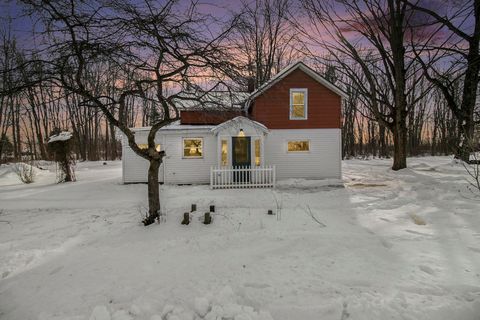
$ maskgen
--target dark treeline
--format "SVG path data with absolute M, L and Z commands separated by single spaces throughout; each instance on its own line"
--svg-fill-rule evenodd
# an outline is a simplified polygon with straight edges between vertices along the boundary
M 456 144 L 459 134 L 458 121 L 448 107 L 444 98 L 437 88 L 433 87 L 422 97 L 409 112 L 406 119 L 407 133 L 407 152 L 408 156 L 445 155 L 456 154 Z M 349 93 L 349 98 L 344 102 L 342 113 L 343 117 L 342 126 L 342 153 L 344 158 L 352 158 L 357 157 L 364 158 L 373 157 L 390 158 L 393 153 L 393 141 L 391 133 L 375 119 L 369 108 L 361 103 L 357 93 L 353 88 Z M 426 85 L 419 82 L 419 86 Z

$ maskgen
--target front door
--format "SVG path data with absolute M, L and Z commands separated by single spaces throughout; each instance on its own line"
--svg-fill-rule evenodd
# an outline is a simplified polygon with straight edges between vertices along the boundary
M 251 167 L 251 137 L 232 137 L 232 165 L 234 168 L 243 169 Z M 235 172 L 234 177 L 234 181 L 243 181 L 247 182 L 250 181 L 250 176 L 249 172 L 243 171 L 238 171 L 240 172 Z

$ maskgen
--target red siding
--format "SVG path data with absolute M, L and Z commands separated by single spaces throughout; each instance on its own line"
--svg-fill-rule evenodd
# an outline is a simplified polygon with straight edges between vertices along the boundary
M 297 69 L 278 82 L 255 99 L 251 111 L 251 117 L 257 121 L 265 125 L 270 129 L 295 129 L 318 128 L 341 128 L 341 97 L 312 78 L 307 74 L 301 70 Z M 308 109 L 307 120 L 289 120 L 290 104 L 290 88 L 308 88 Z
M 217 111 L 195 110 L 189 110 L 187 111 L 181 111 L 181 121 L 180 119 L 181 124 L 192 125 L 215 125 L 219 124 L 243 114 L 239 111 Z

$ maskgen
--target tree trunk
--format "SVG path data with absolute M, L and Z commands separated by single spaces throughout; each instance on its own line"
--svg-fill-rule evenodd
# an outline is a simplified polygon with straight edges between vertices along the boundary
M 402 119 L 396 119 L 394 128 L 393 132 L 394 156 L 392 170 L 398 170 L 403 169 L 407 167 L 407 132 L 405 118 L 399 117 Z
M 387 144 L 386 140 L 387 138 L 386 133 L 386 129 L 384 125 L 379 124 L 379 156 L 382 158 L 386 158 L 388 157 Z
M 474 133 L 474 127 L 473 116 L 471 117 L 467 117 L 459 123 L 459 136 L 458 140 L 459 140 L 458 146 L 455 157 L 467 163 L 470 162 L 470 154 L 472 150 L 472 146 Z
M 159 172 L 159 168 L 162 162 L 162 159 L 150 159 L 150 163 L 148 173 L 148 194 L 149 212 L 148 217 L 144 220 L 144 224 L 147 225 L 152 224 L 155 220 L 155 219 L 159 217 L 160 209 L 159 186 L 158 176 Z

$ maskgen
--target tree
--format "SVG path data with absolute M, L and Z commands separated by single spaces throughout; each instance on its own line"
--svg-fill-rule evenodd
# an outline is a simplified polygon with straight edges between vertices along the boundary
M 433 34 L 423 42 L 424 52 L 428 50 L 428 55 L 415 52 L 418 60 L 421 64 L 427 79 L 440 89 L 449 107 L 458 121 L 458 132 L 456 156 L 468 163 L 471 150 L 468 141 L 472 140 L 476 123 L 480 123 L 480 118 L 476 108 L 477 95 L 480 78 L 480 0 L 459 1 L 454 3 L 443 2 L 432 8 L 431 1 L 409 0 L 402 0 L 408 7 L 429 17 L 427 23 L 435 28 Z M 462 90 L 458 90 L 457 82 L 461 82 Z
M 400 0 L 373 0 L 351 1 L 344 0 L 332 1 L 301 0 L 301 4 L 311 24 L 307 27 L 297 24 L 297 27 L 307 38 L 311 45 L 318 45 L 327 51 L 332 60 L 327 62 L 338 65 L 337 71 L 345 75 L 339 79 L 350 79 L 360 91 L 359 97 L 381 127 L 387 128 L 391 133 L 393 138 L 394 152 L 392 170 L 398 170 L 407 167 L 407 116 L 412 108 L 426 92 L 419 93 L 409 100 L 419 76 L 419 67 L 410 56 L 411 49 L 406 38 L 416 32 L 418 17 Z M 311 36 L 315 31 L 318 41 Z M 363 114 L 368 118 L 369 114 Z
M 26 65 L 41 63 L 43 67 L 26 82 L 21 78 L 15 87 L 19 90 L 40 83 L 48 82 L 79 98 L 78 105 L 100 112 L 111 124 L 119 129 L 125 137 L 130 148 L 139 156 L 149 161 L 148 180 L 148 193 L 149 213 L 143 224 L 152 224 L 159 215 L 160 207 L 158 173 L 165 151 L 156 151 L 155 136 L 159 129 L 178 120 L 179 112 L 176 103 L 180 100 L 198 99 L 219 86 L 218 73 L 228 65 L 223 42 L 231 27 L 215 32 L 209 28 L 209 18 L 198 12 L 196 2 L 180 3 L 172 0 L 161 3 L 146 0 L 140 3 L 136 1 L 103 1 L 93 4 L 88 1 L 55 2 L 44 0 L 23 0 L 28 12 L 42 21 L 44 30 L 42 35 L 48 43 L 37 52 L 37 58 L 27 61 Z M 153 123 L 148 135 L 148 149 L 142 149 L 136 144 L 134 132 L 129 128 L 128 105 L 148 100 L 158 111 L 157 121 Z M 112 74 L 116 75 L 115 82 L 108 88 L 99 87 L 99 81 L 108 81 Z M 204 88 L 197 83 L 199 73 L 203 79 L 208 78 L 211 86 Z M 167 92 L 166 87 L 175 89 Z M 190 94 L 193 89 L 196 95 Z
M 63 131 L 57 128 L 49 135 L 48 144 L 48 148 L 54 160 L 57 164 L 57 182 L 74 182 L 75 180 L 74 168 L 75 160 L 71 153 L 72 143 L 72 134 L 67 131 Z
M 0 138 L 0 163 L 3 159 L 8 158 L 8 157 L 13 151 L 13 146 L 8 136 L 4 133 L 3 133 Z
M 302 55 L 298 35 L 292 27 L 288 19 L 292 4 L 292 0 L 256 0 L 252 2 L 241 1 L 243 5 L 239 16 L 239 20 L 231 37 L 231 42 L 237 51 L 237 68 L 239 75 L 236 80 L 245 88 L 250 86 L 249 90 L 257 88 L 267 81 L 287 65 Z

